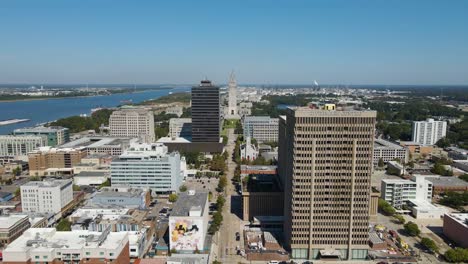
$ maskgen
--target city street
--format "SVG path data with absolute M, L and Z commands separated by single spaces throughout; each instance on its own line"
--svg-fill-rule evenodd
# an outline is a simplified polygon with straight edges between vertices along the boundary
M 233 205 L 237 208 L 233 208 L 232 202 L 231 200 L 232 196 L 236 194 L 234 185 L 231 184 L 231 180 L 234 174 L 234 171 L 236 167 L 236 163 L 232 159 L 233 152 L 237 135 L 234 134 L 234 129 L 228 129 L 228 142 L 226 146 L 226 151 L 228 152 L 229 156 L 227 163 L 228 169 L 227 173 L 228 183 L 225 192 L 226 203 L 223 209 L 223 223 L 217 235 L 218 249 L 213 259 L 216 259 L 224 263 L 236 263 L 242 260 L 240 256 L 236 255 L 236 246 L 240 245 L 240 241 L 236 241 L 235 237 L 235 233 L 240 231 L 242 220 L 235 214 L 232 212 L 239 211 L 238 204 Z

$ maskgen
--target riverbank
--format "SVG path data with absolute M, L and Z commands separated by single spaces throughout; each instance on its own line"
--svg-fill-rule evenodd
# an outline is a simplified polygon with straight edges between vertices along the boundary
M 114 93 L 109 94 L 105 95 L 91 95 L 71 96 L 62 96 L 58 97 L 56 96 L 46 97 L 34 98 L 14 99 L 2 100 L 1 96 L 0 98 L 0 103 L 8 103 L 15 102 L 30 101 L 51 100 L 63 99 L 67 99 L 84 98 L 95 97 L 110 96 L 120 94 L 134 94 L 147 92 L 152 91 L 156 91 L 169 90 L 174 88 L 159 88 L 157 89 L 149 89 L 137 91 L 129 91 Z

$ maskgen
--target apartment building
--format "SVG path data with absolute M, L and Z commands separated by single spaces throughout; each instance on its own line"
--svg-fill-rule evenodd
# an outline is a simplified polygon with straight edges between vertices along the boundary
M 261 142 L 278 142 L 278 118 L 271 118 L 267 116 L 247 116 L 243 118 L 243 132 L 244 138 L 250 137 L 255 139 Z
M 111 232 L 108 230 L 101 232 L 93 232 L 85 230 L 63 231 L 58 231 L 54 228 L 30 228 L 3 250 L 3 264 L 10 264 L 50 263 L 59 264 L 83 263 L 104 264 L 126 264 L 130 263 L 129 250 L 129 238 L 127 232 Z
M 169 136 L 173 139 L 181 137 L 186 138 L 191 138 L 192 128 L 192 119 L 190 118 L 171 118 L 169 121 Z
M 160 143 L 145 144 L 141 143 L 137 143 L 130 146 L 131 147 L 111 163 L 111 180 L 112 186 L 120 186 L 148 188 L 158 193 L 165 193 L 177 191 L 182 183 L 183 175 L 181 168 L 181 160 L 180 154 L 177 152 L 168 153 L 168 147 Z
M 25 184 L 20 187 L 21 193 L 22 208 L 23 212 L 51 213 L 56 215 L 60 214 L 63 208 L 73 201 L 73 190 L 72 186 L 73 182 L 71 179 L 61 180 L 57 180 L 38 181 L 31 181 Z
M 47 142 L 46 146 L 54 147 L 60 145 L 64 144 L 70 140 L 69 129 L 64 127 L 56 126 L 45 127 L 43 126 L 34 127 L 15 129 L 13 132 L 14 135 L 27 135 L 44 136 L 47 138 Z
M 45 136 L 23 135 L 0 135 L 0 156 L 21 156 L 26 155 L 30 152 L 40 147 L 47 146 L 47 139 Z
M 42 147 L 28 154 L 29 172 L 30 176 L 44 176 L 48 175 L 48 169 L 69 169 L 68 174 L 72 174 L 71 168 L 76 165 L 80 163 L 82 158 L 86 156 L 86 152 L 81 149 L 65 148 L 61 149 L 48 147 Z
M 373 160 L 374 166 L 377 166 L 380 159 L 382 159 L 384 163 L 398 159 L 399 160 L 404 163 L 407 163 L 409 158 L 409 153 L 408 149 L 402 146 L 386 140 L 382 139 L 375 139 L 374 146 L 374 158 Z
M 437 141 L 446 136 L 447 126 L 447 121 L 436 121 L 430 118 L 425 121 L 417 121 L 413 122 L 412 131 L 412 141 L 417 142 L 424 145 L 434 145 Z
M 334 107 L 315 109 L 301 107 L 286 109 L 286 115 L 279 118 L 279 140 L 278 163 L 280 178 L 283 183 L 285 195 L 284 204 L 284 231 L 286 246 L 291 252 L 292 258 L 305 259 L 365 260 L 368 254 L 368 229 L 369 223 L 372 162 L 376 115 L 376 111 L 358 110 L 338 110 Z
M 149 143 L 154 142 L 155 140 L 154 116 L 153 112 L 147 109 L 143 108 L 127 107 L 113 112 L 110 117 L 109 120 L 110 135 L 116 137 L 135 137 L 139 138 L 143 141 Z

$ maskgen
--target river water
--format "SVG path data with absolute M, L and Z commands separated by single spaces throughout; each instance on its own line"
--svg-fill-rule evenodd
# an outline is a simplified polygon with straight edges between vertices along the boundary
M 167 95 L 171 92 L 175 93 L 180 92 L 190 91 L 190 87 L 180 87 L 172 89 L 156 90 L 133 93 L 114 94 L 106 96 L 82 97 L 58 99 L 35 100 L 27 101 L 0 102 L 0 120 L 13 119 L 31 119 L 27 122 L 19 123 L 4 126 L 0 126 L 0 134 L 10 134 L 14 129 L 33 126 L 38 124 L 56 120 L 62 118 L 76 115 L 85 114 L 89 115 L 92 108 L 103 107 L 114 107 L 123 103 L 120 101 L 130 100 L 134 103 L 138 103 L 150 99 L 155 99 Z

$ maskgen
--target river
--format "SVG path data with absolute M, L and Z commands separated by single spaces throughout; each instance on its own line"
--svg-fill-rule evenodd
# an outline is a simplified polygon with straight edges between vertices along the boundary
M 103 107 L 114 107 L 122 104 L 121 101 L 130 100 L 134 103 L 138 103 L 150 99 L 155 99 L 167 95 L 171 92 L 173 93 L 190 91 L 190 87 L 180 87 L 172 89 L 155 90 L 132 93 L 113 94 L 106 96 L 81 97 L 57 99 L 34 100 L 26 101 L 0 102 L 0 120 L 13 119 L 30 119 L 30 121 L 8 125 L 0 126 L 0 134 L 10 134 L 14 129 L 33 126 L 38 124 L 56 120 L 61 118 L 83 114 L 89 115 L 92 108 Z

